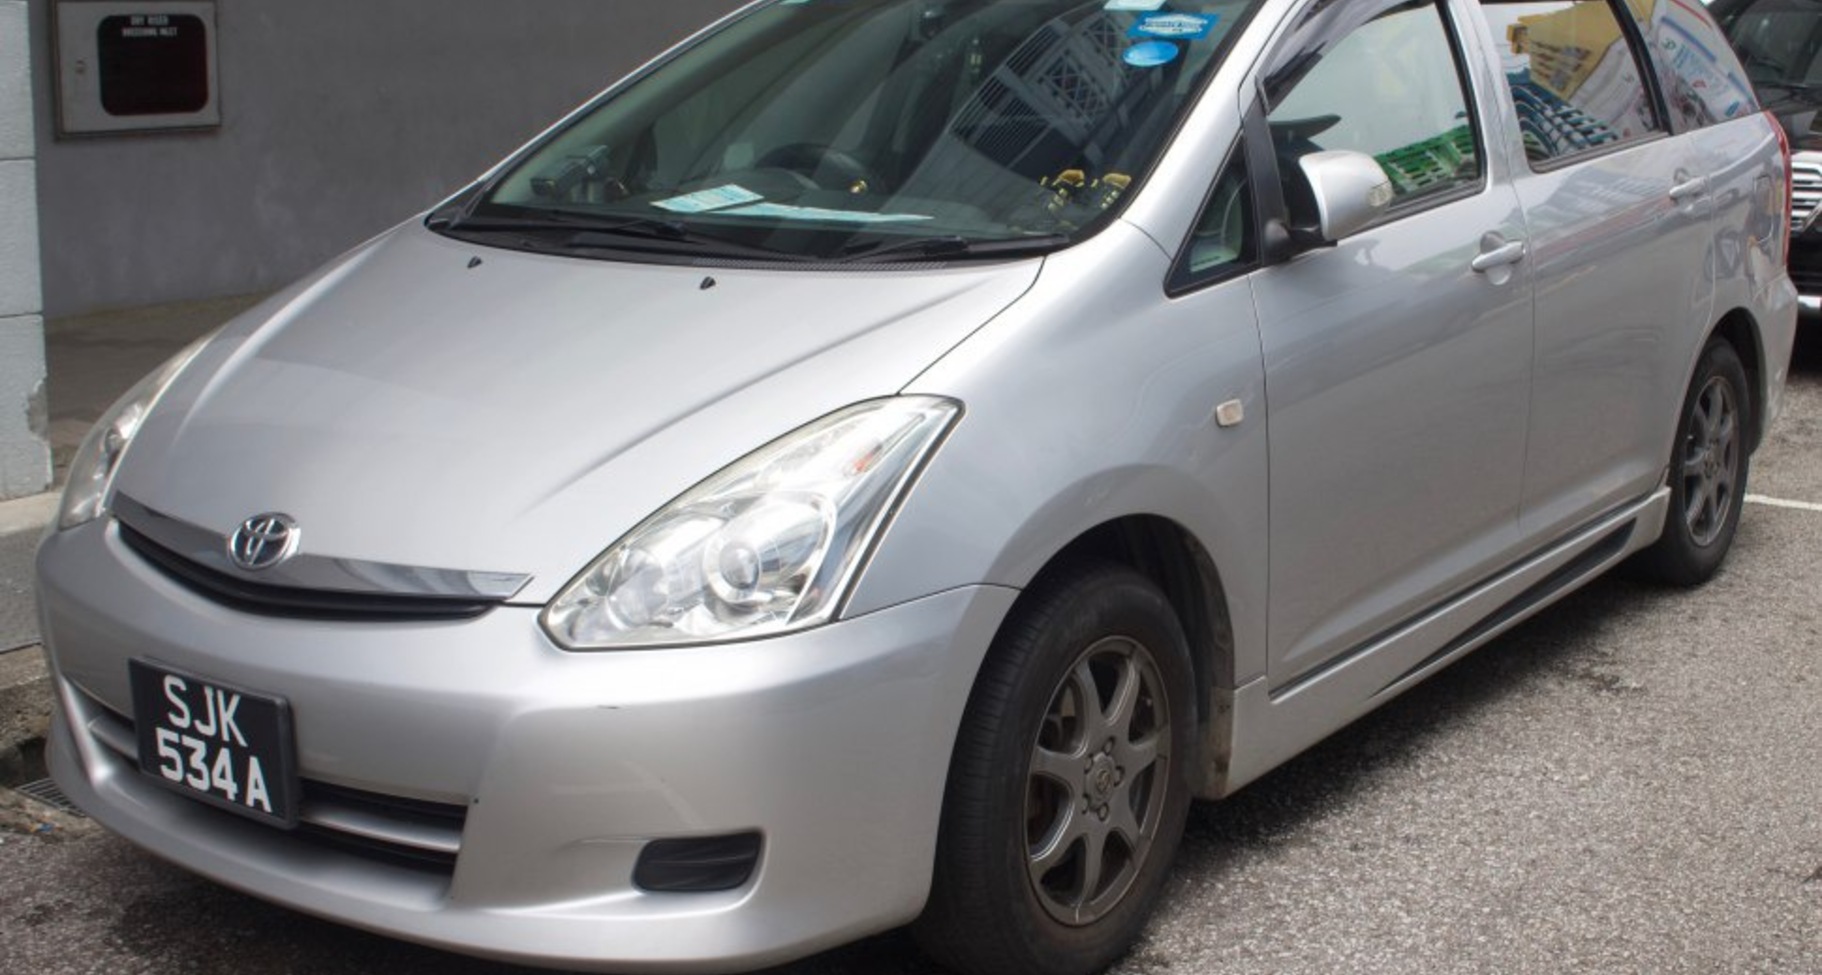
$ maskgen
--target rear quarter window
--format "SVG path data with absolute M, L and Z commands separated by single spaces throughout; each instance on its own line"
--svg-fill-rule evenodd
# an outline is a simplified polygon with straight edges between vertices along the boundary
M 1645 39 L 1673 126 L 1679 131 L 1695 129 L 1757 112 L 1759 105 L 1746 75 L 1721 29 L 1697 0 L 1625 0 Z

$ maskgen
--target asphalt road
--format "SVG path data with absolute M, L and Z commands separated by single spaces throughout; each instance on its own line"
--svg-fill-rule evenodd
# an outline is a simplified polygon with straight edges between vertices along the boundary
M 1449 973 L 1822 973 L 1822 512 L 1753 504 L 1724 575 L 1698 592 L 1673 592 L 1602 580 L 1224 803 L 1197 806 L 1164 907 L 1119 973 Z M 501 973 L 514 971 L 317 922 L 203 882 L 96 831 L 62 829 L 31 836 L 0 832 L 0 971 L 11 973 L 304 973 Z M 1779 499 L 1822 504 L 1822 325 L 1807 324 L 1787 414 L 1756 463 L 1753 492 Z M 934 971 L 901 935 L 887 935 L 783 969 L 790 975 L 909 975 Z

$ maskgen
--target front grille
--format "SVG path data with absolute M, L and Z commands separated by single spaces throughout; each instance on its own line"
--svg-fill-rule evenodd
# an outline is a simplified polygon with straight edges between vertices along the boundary
M 368 792 L 307 779 L 301 783 L 300 830 L 304 835 L 346 850 L 410 867 L 453 873 L 469 807 Z
M 306 778 L 300 781 L 299 827 L 294 835 L 300 839 L 371 860 L 447 876 L 453 874 L 469 807 L 408 798 L 344 787 Z M 93 740 L 119 755 L 128 764 L 138 770 L 137 741 L 133 721 L 84 692 L 80 694 L 92 713 L 86 727 Z
M 1822 159 L 1806 155 L 1794 158 L 1791 164 L 1792 188 L 1792 231 L 1799 234 L 1806 229 L 1822 203 Z
M 126 523 L 117 521 L 119 536 L 126 546 L 163 574 L 201 596 L 221 604 L 251 614 L 285 618 L 351 622 L 358 621 L 404 622 L 473 619 L 490 612 L 498 603 L 464 598 L 357 593 L 270 586 L 236 578 L 200 565 L 168 549 Z
M 301 824 L 295 834 L 298 838 L 319 847 L 387 865 L 430 874 L 445 878 L 453 876 L 456 864 L 456 854 L 424 850 L 322 827 L 307 822 Z

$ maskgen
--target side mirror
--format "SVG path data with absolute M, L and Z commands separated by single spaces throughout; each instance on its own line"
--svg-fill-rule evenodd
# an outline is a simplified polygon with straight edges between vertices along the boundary
M 1386 172 L 1370 156 L 1352 151 L 1334 150 L 1316 152 L 1303 156 L 1298 160 L 1313 195 L 1319 220 L 1318 232 L 1325 243 L 1333 243 L 1357 233 L 1378 219 L 1393 200 L 1394 190 Z

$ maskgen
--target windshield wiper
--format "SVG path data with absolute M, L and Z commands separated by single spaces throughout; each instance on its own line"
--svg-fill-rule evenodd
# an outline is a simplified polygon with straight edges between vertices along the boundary
M 957 235 L 945 235 L 886 241 L 849 247 L 838 259 L 840 263 L 867 263 L 906 260 L 1012 257 L 1043 253 L 1057 249 L 1070 243 L 1070 237 L 1054 234 L 1001 239 L 973 240 Z
M 427 223 L 430 229 L 442 232 L 474 232 L 483 233 L 506 232 L 571 232 L 596 225 L 599 221 L 554 211 L 547 211 L 535 217 L 510 218 L 464 216 L 435 214 Z
M 472 217 L 438 222 L 431 228 L 446 233 L 489 233 L 524 234 L 545 239 L 526 242 L 541 249 L 578 250 L 629 250 L 793 263 L 819 263 L 826 259 L 780 251 L 704 231 L 675 220 L 639 216 L 606 218 L 552 210 L 529 217 Z M 1054 234 L 974 241 L 956 234 L 884 240 L 849 247 L 833 258 L 834 264 L 1017 257 L 1048 252 L 1070 244 L 1070 237 Z
M 666 251 L 687 250 L 692 253 L 707 251 L 719 256 L 756 258 L 770 261 L 807 262 L 812 258 L 747 243 L 687 226 L 678 221 L 641 217 L 634 217 L 616 221 L 591 224 L 581 229 L 562 246 L 571 249 L 625 249 L 628 239 L 638 241 L 638 246 L 648 249 L 650 244 L 671 245 L 659 248 Z
M 517 218 L 474 217 L 454 221 L 436 228 L 446 232 L 553 234 L 567 235 L 545 243 L 547 247 L 570 250 L 640 250 L 667 253 L 763 259 L 769 261 L 802 262 L 808 258 L 742 242 L 689 227 L 677 221 L 643 217 L 601 218 L 555 211 L 544 211 L 537 217 Z

